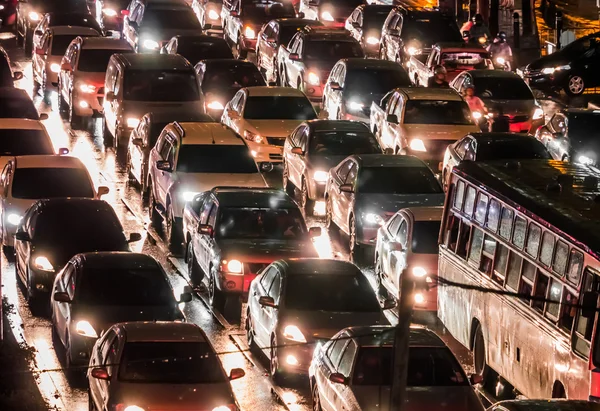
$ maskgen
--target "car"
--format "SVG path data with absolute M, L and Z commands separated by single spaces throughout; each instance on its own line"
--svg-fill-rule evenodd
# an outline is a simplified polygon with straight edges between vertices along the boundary
M 19 71 L 12 71 L 11 61 L 5 49 L 0 46 L 0 87 L 14 87 L 14 82 L 23 78 L 23 72 Z
M 526 136 L 514 133 L 471 133 L 449 145 L 446 149 L 442 165 L 442 171 L 441 180 L 446 190 L 451 173 L 454 167 L 464 160 L 475 161 L 507 160 L 544 159 L 548 159 L 552 158 L 551 154 L 547 148 L 534 137 L 530 136 Z
M 85 165 L 76 157 L 56 155 L 26 155 L 24 156 L 17 156 L 9 160 L 2 170 L 0 177 L 0 222 L 2 229 L 2 244 L 5 251 L 11 251 L 14 244 L 14 235 L 21 220 L 27 209 L 39 199 L 62 198 L 99 198 L 109 192 L 108 186 L 101 186 L 96 189 L 93 181 Z
M 380 42 L 383 26 L 387 17 L 394 6 L 382 4 L 361 4 L 355 8 L 351 14 L 346 20 L 345 27 L 356 40 L 360 42 L 366 56 L 374 58 L 379 58 Z
M 132 233 L 126 238 L 121 224 L 112 206 L 102 200 L 77 198 L 40 199 L 26 211 L 15 235 L 15 272 L 19 281 L 24 285 L 26 298 L 31 308 L 37 310 L 40 303 L 48 302 L 56 274 L 76 253 L 98 251 L 130 251 L 129 243 L 141 240 L 140 233 Z
M 67 48 L 61 61 L 58 76 L 58 88 L 57 86 L 59 111 L 69 118 L 71 128 L 75 130 L 83 128 L 85 118 L 98 117 L 102 116 L 102 101 L 104 97 L 104 81 L 109 60 L 112 54 L 119 53 L 123 54 L 133 53 L 133 49 L 123 40 L 104 37 L 76 37 Z
M 378 154 L 383 153 L 376 139 L 365 124 L 352 121 L 311 120 L 301 124 L 291 133 L 285 141 L 283 152 L 283 188 L 289 195 L 293 196 L 297 187 L 301 194 L 300 206 L 308 217 L 314 213 L 323 215 L 325 210 L 323 199 L 329 169 L 335 166 L 349 155 L 358 154 Z
M 412 55 L 423 54 L 428 54 L 433 45 L 439 42 L 464 42 L 454 16 L 437 10 L 416 9 L 412 10 L 398 5 L 388 15 L 384 23 L 380 41 L 379 58 L 381 59 L 399 62 L 405 64 Z
M 257 64 L 260 69 L 265 75 L 265 79 L 270 83 L 281 84 L 278 72 L 277 56 L 278 50 L 281 45 L 287 45 L 295 34 L 304 27 L 323 26 L 321 22 L 315 20 L 296 18 L 282 18 L 272 20 L 263 26 L 257 36 L 256 51 Z
M 307 228 L 301 212 L 294 200 L 280 190 L 261 187 L 214 187 L 204 198 L 195 218 L 187 227 L 190 232 L 188 246 L 188 272 L 192 284 L 199 285 L 206 277 L 208 284 L 209 302 L 214 309 L 239 318 L 241 314 L 241 298 L 247 297 L 250 283 L 263 268 L 277 259 L 305 257 L 318 257 L 312 238 L 320 235 L 321 231 L 320 227 Z
M 375 250 L 375 277 L 378 290 L 386 292 L 395 299 L 400 299 L 401 276 L 410 274 L 415 280 L 424 281 L 428 284 L 432 284 L 436 279 L 438 267 L 438 239 L 442 218 L 443 206 L 421 207 L 415 206 L 401 209 L 382 226 L 378 229 Z M 414 309 L 437 312 L 437 288 L 432 287 L 427 291 L 420 291 L 413 293 Z
M 394 364 L 394 326 L 371 326 L 369 327 L 350 327 L 341 331 L 325 344 L 316 347 L 309 372 L 311 394 L 314 410 L 335 409 L 370 410 L 375 409 L 390 410 L 390 391 Z M 434 332 L 425 328 L 411 328 L 409 332 L 409 349 L 407 369 L 406 391 L 407 411 L 449 409 L 467 411 L 483 411 L 484 408 L 473 386 L 478 379 L 473 376 L 468 378 L 454 354 Z
M 463 96 L 467 86 L 473 86 L 476 96 L 482 100 L 488 111 L 496 118 L 500 116 L 507 117 L 509 124 L 509 132 L 526 133 L 533 132 L 544 123 L 544 111 L 538 104 L 529 86 L 516 74 L 509 71 L 477 69 L 466 71 L 460 74 L 450 83 L 450 87 L 454 89 Z
M 56 153 L 51 138 L 42 122 L 38 120 L 16 118 L 12 119 L 0 119 L 0 169 L 3 169 L 12 156 L 40 155 L 51 155 Z M 57 153 L 62 154 L 66 154 L 70 151 L 66 148 L 60 148 Z M 0 95 L 3 93 L 0 88 Z
M 390 150 L 396 154 L 405 154 L 414 155 L 424 160 L 432 169 L 438 172 L 446 147 L 471 132 L 480 132 L 479 127 L 475 124 L 468 106 L 461 96 L 451 89 L 433 88 L 414 88 L 399 88 L 388 98 L 386 108 L 382 107 L 373 102 L 371 109 L 371 121 L 381 118 L 381 128 L 375 134 L 384 150 Z M 376 111 L 384 111 L 379 116 Z M 378 127 L 372 124 L 373 129 Z
M 63 26 L 86 27 L 93 29 L 100 34 L 105 34 L 93 15 L 87 12 L 56 11 L 58 12 L 50 12 L 45 14 L 35 29 L 33 36 L 33 42 L 35 45 L 48 29 L 52 27 Z
M 360 45 L 346 30 L 323 27 L 306 27 L 294 35 L 287 46 L 283 45 L 279 47 L 277 59 L 279 68 L 278 72 L 281 86 L 287 86 L 301 90 L 313 101 L 321 102 L 323 89 L 333 67 L 340 59 L 351 58 L 363 58 L 364 54 Z
M 519 399 L 515 400 L 507 400 L 499 402 L 486 409 L 488 411 L 600 411 L 600 404 L 589 401 L 578 400 L 556 399 Z
M 369 124 L 371 104 L 375 102 L 379 102 L 383 96 L 391 90 L 401 87 L 411 87 L 411 82 L 405 69 L 399 63 L 381 60 L 371 59 L 350 58 L 337 61 L 324 85 L 322 107 L 327 113 L 329 119 L 341 119 L 362 121 Z
M 191 6 L 195 13 L 204 31 L 209 34 L 215 34 L 217 35 L 222 34 L 223 28 L 221 14 L 223 2 L 216 0 L 192 0 Z
M 175 36 L 163 47 L 162 52 L 169 54 L 178 54 L 184 56 L 193 66 L 201 60 L 214 59 L 232 59 L 233 55 L 229 46 L 222 38 L 201 34 L 195 34 L 193 35 L 179 35 Z
M 11 0 L 2 0 L 0 3 L 3 7 L 0 11 L 0 19 L 2 22 L 3 27 L 11 26 L 14 27 L 16 20 L 16 3 Z
M 354 9 L 358 6 L 367 3 L 363 0 L 330 0 L 321 2 L 317 2 L 309 0 L 301 0 L 299 3 L 299 12 L 304 14 L 304 18 L 321 21 L 324 25 L 332 27 L 344 27 L 346 19 L 350 16 Z
M 594 137 L 596 133 L 600 128 L 600 113 L 596 110 L 572 108 L 567 108 L 554 114 L 545 125 L 537 129 L 535 135 L 540 142 L 544 144 L 554 159 L 575 162 L 590 165 L 598 165 L 600 158 L 600 147 Z
M 202 28 L 193 11 L 184 0 L 164 2 L 160 1 L 151 1 L 146 4 L 138 3 L 124 21 L 123 28 L 123 38 L 139 53 L 159 53 L 162 47 L 175 35 L 201 34 Z
M 204 100 L 197 83 L 197 78 L 192 65 L 183 57 L 178 55 L 158 54 L 113 54 L 109 61 L 104 84 L 105 96 L 103 101 L 104 119 L 103 128 L 104 144 L 114 143 L 119 153 L 125 153 L 131 132 L 139 123 L 141 117 L 147 112 L 162 113 L 173 113 L 183 111 L 196 111 L 204 114 Z
M 223 7 L 221 13 L 223 21 L 223 37 L 233 49 L 236 57 L 244 60 L 247 56 L 248 52 L 255 50 L 257 39 L 257 35 L 263 25 L 275 18 L 296 18 L 296 12 L 291 2 L 270 0 L 238 0 L 232 3 L 232 7 Z
M 231 59 L 213 59 L 200 61 L 195 67 L 195 69 L 201 89 L 205 97 L 207 113 L 217 120 L 221 118 L 223 113 L 224 107 L 235 95 L 242 87 L 266 86 L 265 80 L 256 66 L 250 61 Z
M 32 100 L 25 90 L 16 88 L 11 86 L 12 87 L 0 87 L 0 122 L 6 121 L 2 119 L 20 119 L 43 120 L 48 119 L 48 114 L 44 113 L 38 114 L 37 110 L 34 105 Z
M 413 156 L 395 156 L 380 154 L 351 155 L 330 170 L 325 189 L 326 217 L 326 226 L 333 235 L 339 230 L 348 235 L 352 260 L 361 263 L 375 244 L 378 229 L 399 209 L 410 206 L 438 206 L 443 204 L 444 196 L 442 188 L 433 173 L 423 161 Z
M 219 123 L 183 123 L 175 122 L 166 126 L 160 135 L 157 142 L 150 152 L 148 169 L 149 215 L 151 223 L 156 227 L 160 227 L 163 220 L 166 226 L 166 235 L 168 243 L 172 250 L 179 251 L 182 241 L 182 217 L 185 203 L 192 200 L 196 194 L 209 190 L 215 186 L 220 185 L 263 187 L 267 185 L 243 139 L 231 129 Z
M 89 385 L 90 409 L 99 410 L 105 404 L 111 407 L 125 403 L 132 411 L 149 409 L 172 410 L 188 409 L 225 410 L 237 411 L 239 408 L 229 382 L 245 375 L 243 369 L 233 367 L 227 376 L 215 350 L 205 332 L 197 325 L 189 323 L 156 321 L 158 322 L 132 322 L 115 324 L 96 342 L 87 372 L 87 378 Z M 168 361 L 156 361 L 156 358 L 168 358 Z
M 587 88 L 593 88 L 599 86 L 596 69 L 600 47 L 600 31 L 578 39 L 551 54 L 544 56 L 529 64 L 520 72 L 531 87 L 545 92 L 558 92 L 563 91 L 571 97 L 582 95 Z
M 88 27 L 66 26 L 56 26 L 48 28 L 40 37 L 39 40 L 34 39 L 34 45 L 35 49 L 32 58 L 32 67 L 34 87 L 34 93 L 41 91 L 43 96 L 48 99 L 51 91 L 56 91 L 58 86 L 58 75 L 61 70 L 61 62 L 70 43 L 76 38 L 80 36 L 85 37 L 93 37 L 100 36 L 100 33 L 93 29 Z
M 375 294 L 368 280 L 358 267 L 350 262 L 324 259 L 303 259 L 277 260 L 265 268 L 252 282 L 250 286 L 245 327 L 248 344 L 251 348 L 264 347 L 270 364 L 269 369 L 271 375 L 277 382 L 289 374 L 307 375 L 316 343 L 325 343 L 340 330 L 350 326 L 365 326 L 383 324 L 388 324 Z
M 91 9 L 91 12 L 105 33 L 121 39 L 123 26 L 123 19 L 129 13 L 128 6 L 131 2 L 131 0 L 97 0 L 94 2 L 95 7 Z
M 143 253 L 121 252 L 91 252 L 74 255 L 55 277 L 50 304 L 53 328 L 65 351 L 66 369 L 74 375 L 76 370 L 68 368 L 88 365 L 94 344 L 99 336 L 114 324 L 127 321 L 181 321 L 186 319 L 178 307 L 179 303 L 192 301 L 191 292 L 185 292 L 175 298 L 166 273 L 160 264 L 152 257 Z M 80 368 L 81 373 L 86 369 Z
M 175 122 L 215 122 L 210 116 L 193 111 L 180 111 L 169 113 L 156 113 L 150 112 L 142 116 L 138 125 L 131 133 L 128 148 L 128 152 L 126 165 L 128 176 L 132 179 L 137 182 L 144 199 L 148 200 L 148 180 L 149 156 L 150 152 L 155 145 L 163 129 L 170 123 Z
M 285 139 L 302 121 L 317 119 L 317 114 L 305 94 L 298 90 L 286 87 L 251 87 L 240 89 L 226 105 L 220 122 L 230 127 L 245 138 L 255 160 L 260 163 L 265 162 L 282 163 L 282 152 Z

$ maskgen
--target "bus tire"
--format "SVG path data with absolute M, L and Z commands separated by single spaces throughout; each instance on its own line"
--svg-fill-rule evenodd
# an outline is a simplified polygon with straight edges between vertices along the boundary
M 483 380 L 483 385 L 487 387 L 490 380 L 490 369 L 487 364 L 486 355 L 485 341 L 483 335 L 481 326 L 478 322 L 476 325 L 473 341 L 473 357 L 475 372 L 476 374 L 481 376 Z

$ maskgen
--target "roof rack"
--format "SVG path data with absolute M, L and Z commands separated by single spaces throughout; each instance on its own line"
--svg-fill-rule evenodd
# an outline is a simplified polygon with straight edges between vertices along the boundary
M 174 127 L 178 133 L 181 139 L 185 137 L 185 131 L 178 121 L 175 121 L 173 124 Z

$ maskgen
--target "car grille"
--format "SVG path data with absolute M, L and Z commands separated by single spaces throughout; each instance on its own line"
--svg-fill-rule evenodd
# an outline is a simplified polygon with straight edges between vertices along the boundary
M 269 154 L 269 158 L 272 160 L 282 160 L 282 155 L 280 154 Z
M 276 146 L 284 146 L 284 145 L 286 138 L 284 137 L 266 137 L 268 144 Z
M 244 272 L 247 274 L 257 274 L 264 268 L 269 265 L 266 263 L 245 263 L 244 266 Z

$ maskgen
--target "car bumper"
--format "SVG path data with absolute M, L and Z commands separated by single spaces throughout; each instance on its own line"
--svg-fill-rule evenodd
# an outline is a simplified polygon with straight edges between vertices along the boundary
M 426 311 L 437 311 L 437 288 L 431 288 L 426 291 L 418 291 L 414 294 L 416 295 L 420 294 L 423 298 L 422 302 L 418 303 L 415 300 L 413 307 L 415 310 Z
M 369 116 L 364 115 L 354 115 L 346 113 L 343 115 L 343 119 L 345 120 L 358 121 L 368 124 L 370 123 L 370 119 Z
M 269 162 L 276 163 L 282 162 L 283 146 L 278 146 L 266 144 L 261 144 L 248 141 L 247 140 L 247 144 L 251 151 L 251 153 L 257 163 L 265 162 Z
M 70 334 L 70 338 L 71 358 L 72 364 L 80 366 L 89 364 L 90 355 L 97 338 L 91 337 L 81 336 L 73 329 Z
M 247 296 L 248 291 L 251 283 L 257 275 L 255 274 L 234 274 L 226 272 L 220 271 L 217 274 L 217 280 L 216 284 L 218 289 L 222 292 L 228 294 L 235 294 L 245 296 Z
M 320 102 L 321 101 L 323 96 L 324 84 L 322 85 L 314 86 L 307 83 L 306 83 L 303 91 L 309 99 L 309 100 L 314 101 Z
M 315 345 L 311 344 L 297 344 L 299 345 L 287 346 L 282 346 L 277 349 L 277 356 L 279 365 L 285 372 L 290 373 L 304 375 L 308 375 L 309 367 L 312 360 Z
M 79 93 L 73 94 L 73 99 L 72 103 L 74 108 L 75 113 L 80 116 L 90 117 L 91 116 L 100 116 L 103 112 L 102 104 L 104 97 L 103 95 Z
M 29 274 L 33 293 L 36 295 L 43 294 L 49 294 L 52 289 L 56 273 L 57 272 L 52 272 L 40 270 L 29 265 Z

